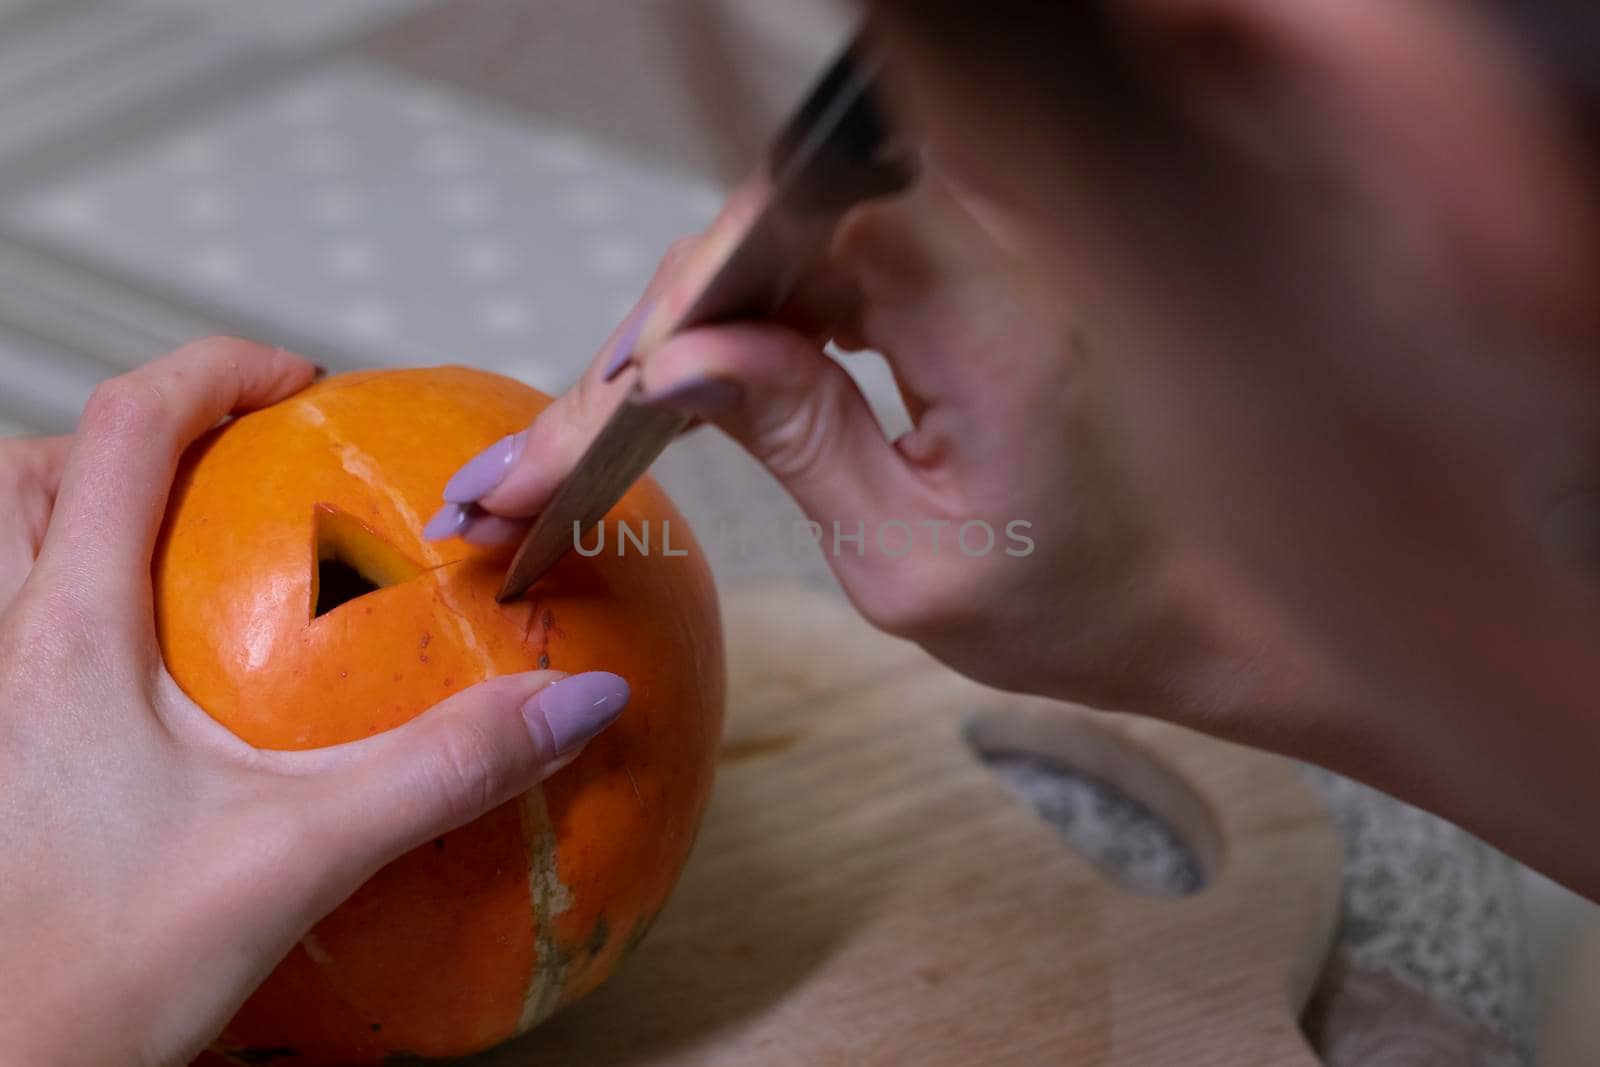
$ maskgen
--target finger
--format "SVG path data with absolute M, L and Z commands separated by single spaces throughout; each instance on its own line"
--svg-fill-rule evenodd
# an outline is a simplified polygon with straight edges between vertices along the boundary
M 859 317 L 862 310 L 862 293 L 855 279 L 842 275 L 831 260 L 824 260 L 807 270 L 773 320 L 812 338 L 820 344 L 833 341 L 848 349 L 859 347 Z
M 509 518 L 485 512 L 480 512 L 469 518 L 460 535 L 467 543 L 480 546 L 497 546 L 517 542 L 526 533 L 529 523 L 525 520 Z
M 522 432 L 495 442 L 457 471 L 443 488 L 444 507 L 425 533 L 435 539 L 466 534 L 473 521 L 486 512 L 506 518 L 527 518 L 538 513 L 570 472 L 607 415 L 633 385 L 632 376 L 611 373 L 628 363 L 642 323 L 650 316 L 677 266 L 693 253 L 698 238 L 686 238 L 672 244 L 637 305 L 610 336 L 578 383 L 557 399 Z M 505 524 L 494 524 L 493 535 L 501 540 L 511 537 Z
M 235 339 L 215 338 L 196 342 L 98 387 L 86 406 L 63 469 L 54 512 L 41 548 L 36 574 L 70 578 L 108 614 L 148 602 L 150 562 L 178 459 L 191 442 L 226 416 L 273 403 L 304 387 L 316 373 L 312 363 L 283 351 Z
M 316 838 L 340 857 L 349 857 L 361 874 L 523 793 L 576 757 L 583 747 L 622 713 L 630 696 L 627 682 L 612 673 L 594 672 L 568 676 L 556 672 L 542 671 L 496 678 L 457 694 L 402 727 L 366 740 L 319 751 L 277 754 L 283 764 L 319 776 L 325 788 L 309 791 L 307 816 L 317 828 Z
M 470 544 L 482 546 L 495 546 L 509 544 L 520 540 L 529 527 L 529 520 L 492 514 L 475 504 L 447 504 L 424 526 L 423 535 L 430 540 L 441 540 L 456 536 Z
M 0 611 L 9 604 L 31 571 L 50 519 L 65 457 L 71 442 L 69 437 L 0 441 L 0 499 L 5 505 L 0 511 Z
M 887 440 L 865 397 L 843 367 L 820 351 L 811 339 L 776 324 L 735 324 L 689 331 L 670 340 L 654 353 L 643 370 L 642 385 L 647 402 L 702 417 L 729 433 L 782 482 L 804 511 L 831 536 L 836 529 L 848 536 L 864 526 L 875 529 L 884 518 L 927 514 L 931 503 L 920 473 L 900 447 Z M 847 567 L 850 554 L 836 556 Z

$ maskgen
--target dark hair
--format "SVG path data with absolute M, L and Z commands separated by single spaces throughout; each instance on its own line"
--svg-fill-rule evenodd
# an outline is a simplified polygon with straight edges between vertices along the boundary
M 1034 74 L 1047 72 L 1061 89 L 1091 89 L 1103 93 L 1128 89 L 1137 79 L 1130 77 L 1117 32 L 1114 0 L 870 0 L 868 6 L 887 18 L 899 30 L 916 34 L 928 43 L 958 46 L 962 51 L 1023 64 Z M 1590 128 L 1600 133 L 1600 0 L 1477 0 L 1487 11 L 1533 49 L 1564 98 L 1587 119 Z
M 1579 113 L 1591 131 L 1600 132 L 1600 4 L 1593 0 L 1485 0 L 1491 11 L 1520 35 L 1538 55 L 1563 96 Z
M 1150 72 L 1128 50 L 1116 0 L 865 0 L 874 21 L 916 41 L 921 50 L 956 76 L 983 77 L 985 90 L 1040 94 L 1054 106 L 1033 116 L 1038 123 L 1070 118 L 1079 141 L 1093 135 L 1128 148 L 1167 143 L 1187 135 L 1185 123 L 1172 121 L 1167 102 L 1151 94 Z M 1571 145 L 1587 172 L 1600 181 L 1600 0 L 1470 0 L 1527 51 L 1574 135 Z M 1238 38 L 1224 15 L 1216 26 L 1195 25 L 1188 32 L 1209 34 L 1208 48 L 1225 63 L 1235 46 L 1249 50 L 1248 38 Z

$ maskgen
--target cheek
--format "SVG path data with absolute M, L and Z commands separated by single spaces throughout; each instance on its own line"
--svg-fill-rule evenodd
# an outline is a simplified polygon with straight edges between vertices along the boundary
M 1243 197 L 1226 216 L 1182 209 L 1198 191 L 1160 178 L 1189 172 L 1178 158 L 1157 166 L 1147 157 L 1078 138 L 1074 151 L 1054 151 L 1034 109 L 980 106 L 977 93 L 945 92 L 938 78 L 928 77 L 915 116 L 932 144 L 935 164 L 981 200 L 988 225 L 1023 252 L 1079 323 L 1106 382 L 1118 440 L 1141 491 L 1176 538 L 1213 560 L 1245 591 L 1278 603 L 1353 663 L 1398 679 L 1422 662 L 1494 661 L 1510 620 L 1531 635 L 1548 611 L 1538 559 L 1510 503 L 1525 476 L 1526 441 L 1545 433 L 1539 413 L 1582 389 L 1553 389 L 1524 365 L 1481 349 L 1481 312 L 1434 291 L 1439 314 L 1415 315 L 1416 277 L 1394 285 L 1396 266 L 1374 248 L 1393 248 L 1396 236 L 1376 242 L 1371 219 L 1307 217 L 1294 199 Z M 1440 321 L 1464 332 L 1444 337 Z

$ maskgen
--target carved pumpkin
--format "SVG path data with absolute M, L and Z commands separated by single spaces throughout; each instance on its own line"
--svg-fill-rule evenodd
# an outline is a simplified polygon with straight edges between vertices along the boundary
M 687 555 L 570 555 L 523 600 L 502 606 L 494 598 L 510 552 L 425 542 L 419 534 L 449 474 L 484 445 L 525 426 L 549 400 L 508 378 L 460 368 L 352 374 L 329 379 L 274 407 L 229 422 L 190 450 L 179 473 L 154 571 L 158 630 L 167 665 L 182 688 L 217 720 L 257 747 L 299 749 L 349 742 L 402 724 L 450 694 L 491 676 L 546 666 L 569 672 L 603 668 L 625 676 L 634 695 L 622 718 L 544 786 L 394 861 L 305 936 L 228 1025 L 215 1051 L 241 1062 L 287 1065 L 380 1063 L 387 1058 L 460 1056 L 506 1040 L 592 989 L 611 972 L 662 906 L 688 854 L 711 785 L 723 700 L 722 641 L 713 584 L 685 521 L 648 479 L 632 490 L 609 518 L 671 529 L 672 543 Z

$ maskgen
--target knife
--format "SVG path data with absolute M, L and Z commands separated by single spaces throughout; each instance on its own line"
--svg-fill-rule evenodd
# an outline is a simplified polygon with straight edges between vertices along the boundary
M 914 151 L 897 139 L 878 101 L 881 61 L 858 36 L 823 75 L 775 139 L 762 166 L 737 189 L 668 290 L 684 297 L 660 300 L 642 324 L 632 358 L 633 388 L 625 392 L 576 466 L 531 527 L 511 563 L 497 598 L 501 603 L 521 596 L 611 509 L 691 420 L 688 416 L 639 404 L 638 362 L 668 338 L 682 330 L 720 322 L 768 317 L 780 310 L 801 276 L 823 256 L 842 216 L 860 202 L 904 191 L 918 174 Z

